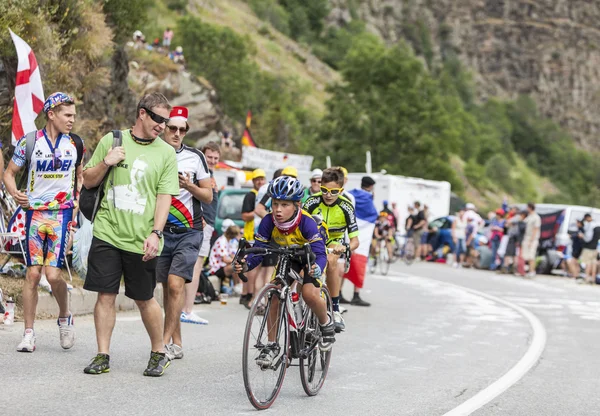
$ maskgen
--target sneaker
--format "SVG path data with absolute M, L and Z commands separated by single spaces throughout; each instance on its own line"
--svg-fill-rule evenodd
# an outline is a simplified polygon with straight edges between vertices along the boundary
M 59 327 L 60 339 L 60 344 L 63 349 L 69 349 L 73 347 L 75 340 L 74 318 L 71 313 L 68 318 L 58 318 L 57 323 Z
M 371 306 L 371 304 L 361 299 L 360 296 L 356 295 L 355 296 L 350 303 L 351 305 L 356 306 L 360 306 L 367 307 Z
M 256 363 L 263 369 L 271 368 L 275 359 L 279 354 L 279 349 L 276 343 L 270 343 L 265 347 L 263 348 L 260 354 L 256 359 Z
M 159 377 L 163 375 L 166 368 L 168 368 L 170 364 L 170 360 L 165 353 L 161 353 L 152 351 L 149 362 L 147 367 L 143 374 L 146 376 L 155 377 Z
M 182 359 L 184 354 L 183 353 L 183 348 L 176 344 L 168 344 L 170 345 L 165 345 L 165 353 L 169 359 L 171 361 L 175 359 Z
M 33 329 L 29 328 L 25 330 L 21 343 L 17 347 L 17 351 L 22 352 L 31 352 L 35 351 L 35 344 L 36 338 Z
M 200 317 L 193 312 L 193 311 L 188 314 L 189 313 L 182 312 L 180 317 L 180 321 L 186 323 L 199 324 L 203 324 L 205 325 L 209 323 L 209 321 Z
M 345 331 L 345 323 L 343 318 L 341 312 L 337 311 L 334 311 L 334 320 L 335 332 L 338 333 Z
M 108 354 L 97 354 L 92 360 L 88 366 L 84 368 L 84 373 L 89 374 L 93 374 L 95 375 L 110 372 L 110 368 L 109 361 L 110 358 Z
M 342 314 L 346 313 L 348 310 L 348 309 L 342 306 L 339 306 L 339 312 Z
M 340 294 L 339 299 L 340 297 L 339 302 L 341 304 L 351 304 L 349 303 L 351 302 L 346 299 Z
M 532 278 L 536 276 L 536 273 L 534 272 L 528 272 L 525 276 L 525 277 L 530 278 Z
M 319 324 L 321 332 L 321 340 L 319 344 L 321 351 L 329 351 L 332 347 L 332 345 L 335 341 L 335 325 L 334 321 L 330 315 L 328 324 L 323 325 Z

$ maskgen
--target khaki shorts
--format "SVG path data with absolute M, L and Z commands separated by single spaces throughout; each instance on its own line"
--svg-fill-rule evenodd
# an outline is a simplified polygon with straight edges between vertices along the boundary
M 413 237 L 413 239 L 415 247 L 416 248 L 420 247 L 421 243 L 421 238 L 424 232 L 423 228 L 422 228 L 418 230 L 414 230 Z
M 598 251 L 597 250 L 587 249 L 583 249 L 579 259 L 581 263 L 583 263 L 587 265 L 589 265 L 593 263 L 597 260 Z
M 536 259 L 537 249 L 539 244 L 537 240 L 532 244 L 531 244 L 524 242 L 521 247 L 521 257 L 522 257 L 524 261 L 529 261 L 534 260 Z

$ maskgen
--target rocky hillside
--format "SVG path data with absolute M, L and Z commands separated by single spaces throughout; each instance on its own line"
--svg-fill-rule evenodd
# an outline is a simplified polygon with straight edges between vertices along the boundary
M 328 19 L 329 24 L 343 25 L 355 18 L 365 20 L 368 29 L 391 43 L 406 38 L 418 53 L 435 61 L 450 50 L 457 52 L 462 62 L 474 71 L 480 97 L 497 96 L 514 98 L 520 94 L 530 94 L 536 101 L 541 112 L 555 120 L 572 133 L 581 146 L 590 150 L 600 144 L 597 134 L 600 129 L 600 31 L 598 27 L 600 12 L 597 2 L 586 0 L 459 0 L 330 0 L 331 10 Z

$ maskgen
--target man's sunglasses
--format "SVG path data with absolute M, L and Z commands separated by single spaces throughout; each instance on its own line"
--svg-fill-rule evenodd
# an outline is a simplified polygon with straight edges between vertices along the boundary
M 333 196 L 340 195 L 338 194 L 342 193 L 344 188 L 336 188 L 330 189 L 326 187 L 322 186 L 321 185 L 320 189 L 323 194 L 330 194 Z
M 320 185 L 321 181 L 320 179 L 319 179 L 311 179 L 311 183 L 319 183 Z
M 165 124 L 170 120 L 169 118 L 165 118 L 157 114 L 145 107 L 140 107 L 146 111 L 146 112 L 150 117 L 153 121 L 159 124 L 165 123 Z
M 179 128 L 175 126 L 171 126 L 167 125 L 166 127 L 173 133 L 176 133 L 178 130 L 181 135 L 187 134 L 188 130 L 187 128 Z

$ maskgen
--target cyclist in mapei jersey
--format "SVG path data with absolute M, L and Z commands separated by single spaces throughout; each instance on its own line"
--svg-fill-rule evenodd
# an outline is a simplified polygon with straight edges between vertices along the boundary
M 60 345 L 66 350 L 74 345 L 75 333 L 72 314 L 69 310 L 67 287 L 66 283 L 60 276 L 60 269 L 63 265 L 70 227 L 73 216 L 73 209 L 76 205 L 76 194 L 82 184 L 82 168 L 79 164 L 82 155 L 78 155 L 78 148 L 83 149 L 80 137 L 70 134 L 75 120 L 76 112 L 73 98 L 66 94 L 58 92 L 49 96 L 45 102 L 43 110 L 47 119 L 46 127 L 35 132 L 33 148 L 28 151 L 27 135 L 19 140 L 5 174 L 5 186 L 14 199 L 26 211 L 26 221 L 27 243 L 25 247 L 26 252 L 27 272 L 23 293 L 23 303 L 25 330 L 22 341 L 16 349 L 22 352 L 34 352 L 36 339 L 33 327 L 38 299 L 37 287 L 40 280 L 43 265 L 54 296 L 59 306 L 59 315 Z M 17 189 L 15 176 L 24 166 L 27 170 L 27 187 L 23 190 Z
M 320 295 L 320 288 L 322 284 L 320 278 L 327 265 L 327 257 L 324 242 L 316 222 L 309 214 L 301 209 L 300 202 L 304 194 L 304 189 L 302 185 L 295 177 L 281 176 L 270 183 L 269 192 L 272 198 L 272 212 L 264 217 L 255 236 L 255 247 L 268 247 L 270 243 L 286 247 L 300 247 L 309 242 L 316 259 L 308 275 L 303 277 L 302 296 L 305 302 L 318 317 L 320 325 L 324 343 L 333 343 L 335 339 L 335 332 L 333 318 L 327 312 L 325 301 Z M 262 261 L 264 256 L 250 254 L 244 264 L 236 263 L 235 268 L 236 273 L 251 270 L 258 266 Z M 275 353 L 273 349 L 266 348 L 260 358 L 263 363 L 273 359 Z M 297 263 L 292 265 L 298 273 L 306 265 Z M 276 334 L 269 332 L 269 340 L 273 342 Z M 278 319 L 270 314 L 268 320 Z M 272 311 L 276 313 L 278 304 Z M 274 326 L 269 322 L 269 328 Z
M 359 246 L 358 229 L 353 205 L 349 200 L 342 196 L 344 180 L 344 174 L 341 168 L 329 168 L 322 172 L 321 185 L 321 192 L 311 197 L 305 202 L 304 207 L 309 214 L 319 214 L 329 229 L 329 239 L 326 243 L 327 248 L 332 250 L 328 255 L 327 285 L 331 293 L 335 324 L 335 329 L 338 333 L 345 330 L 345 323 L 340 312 L 339 304 L 340 300 L 341 278 L 338 271 L 338 260 L 345 251 L 344 241 L 346 232 L 348 233 L 350 250 L 354 251 Z

